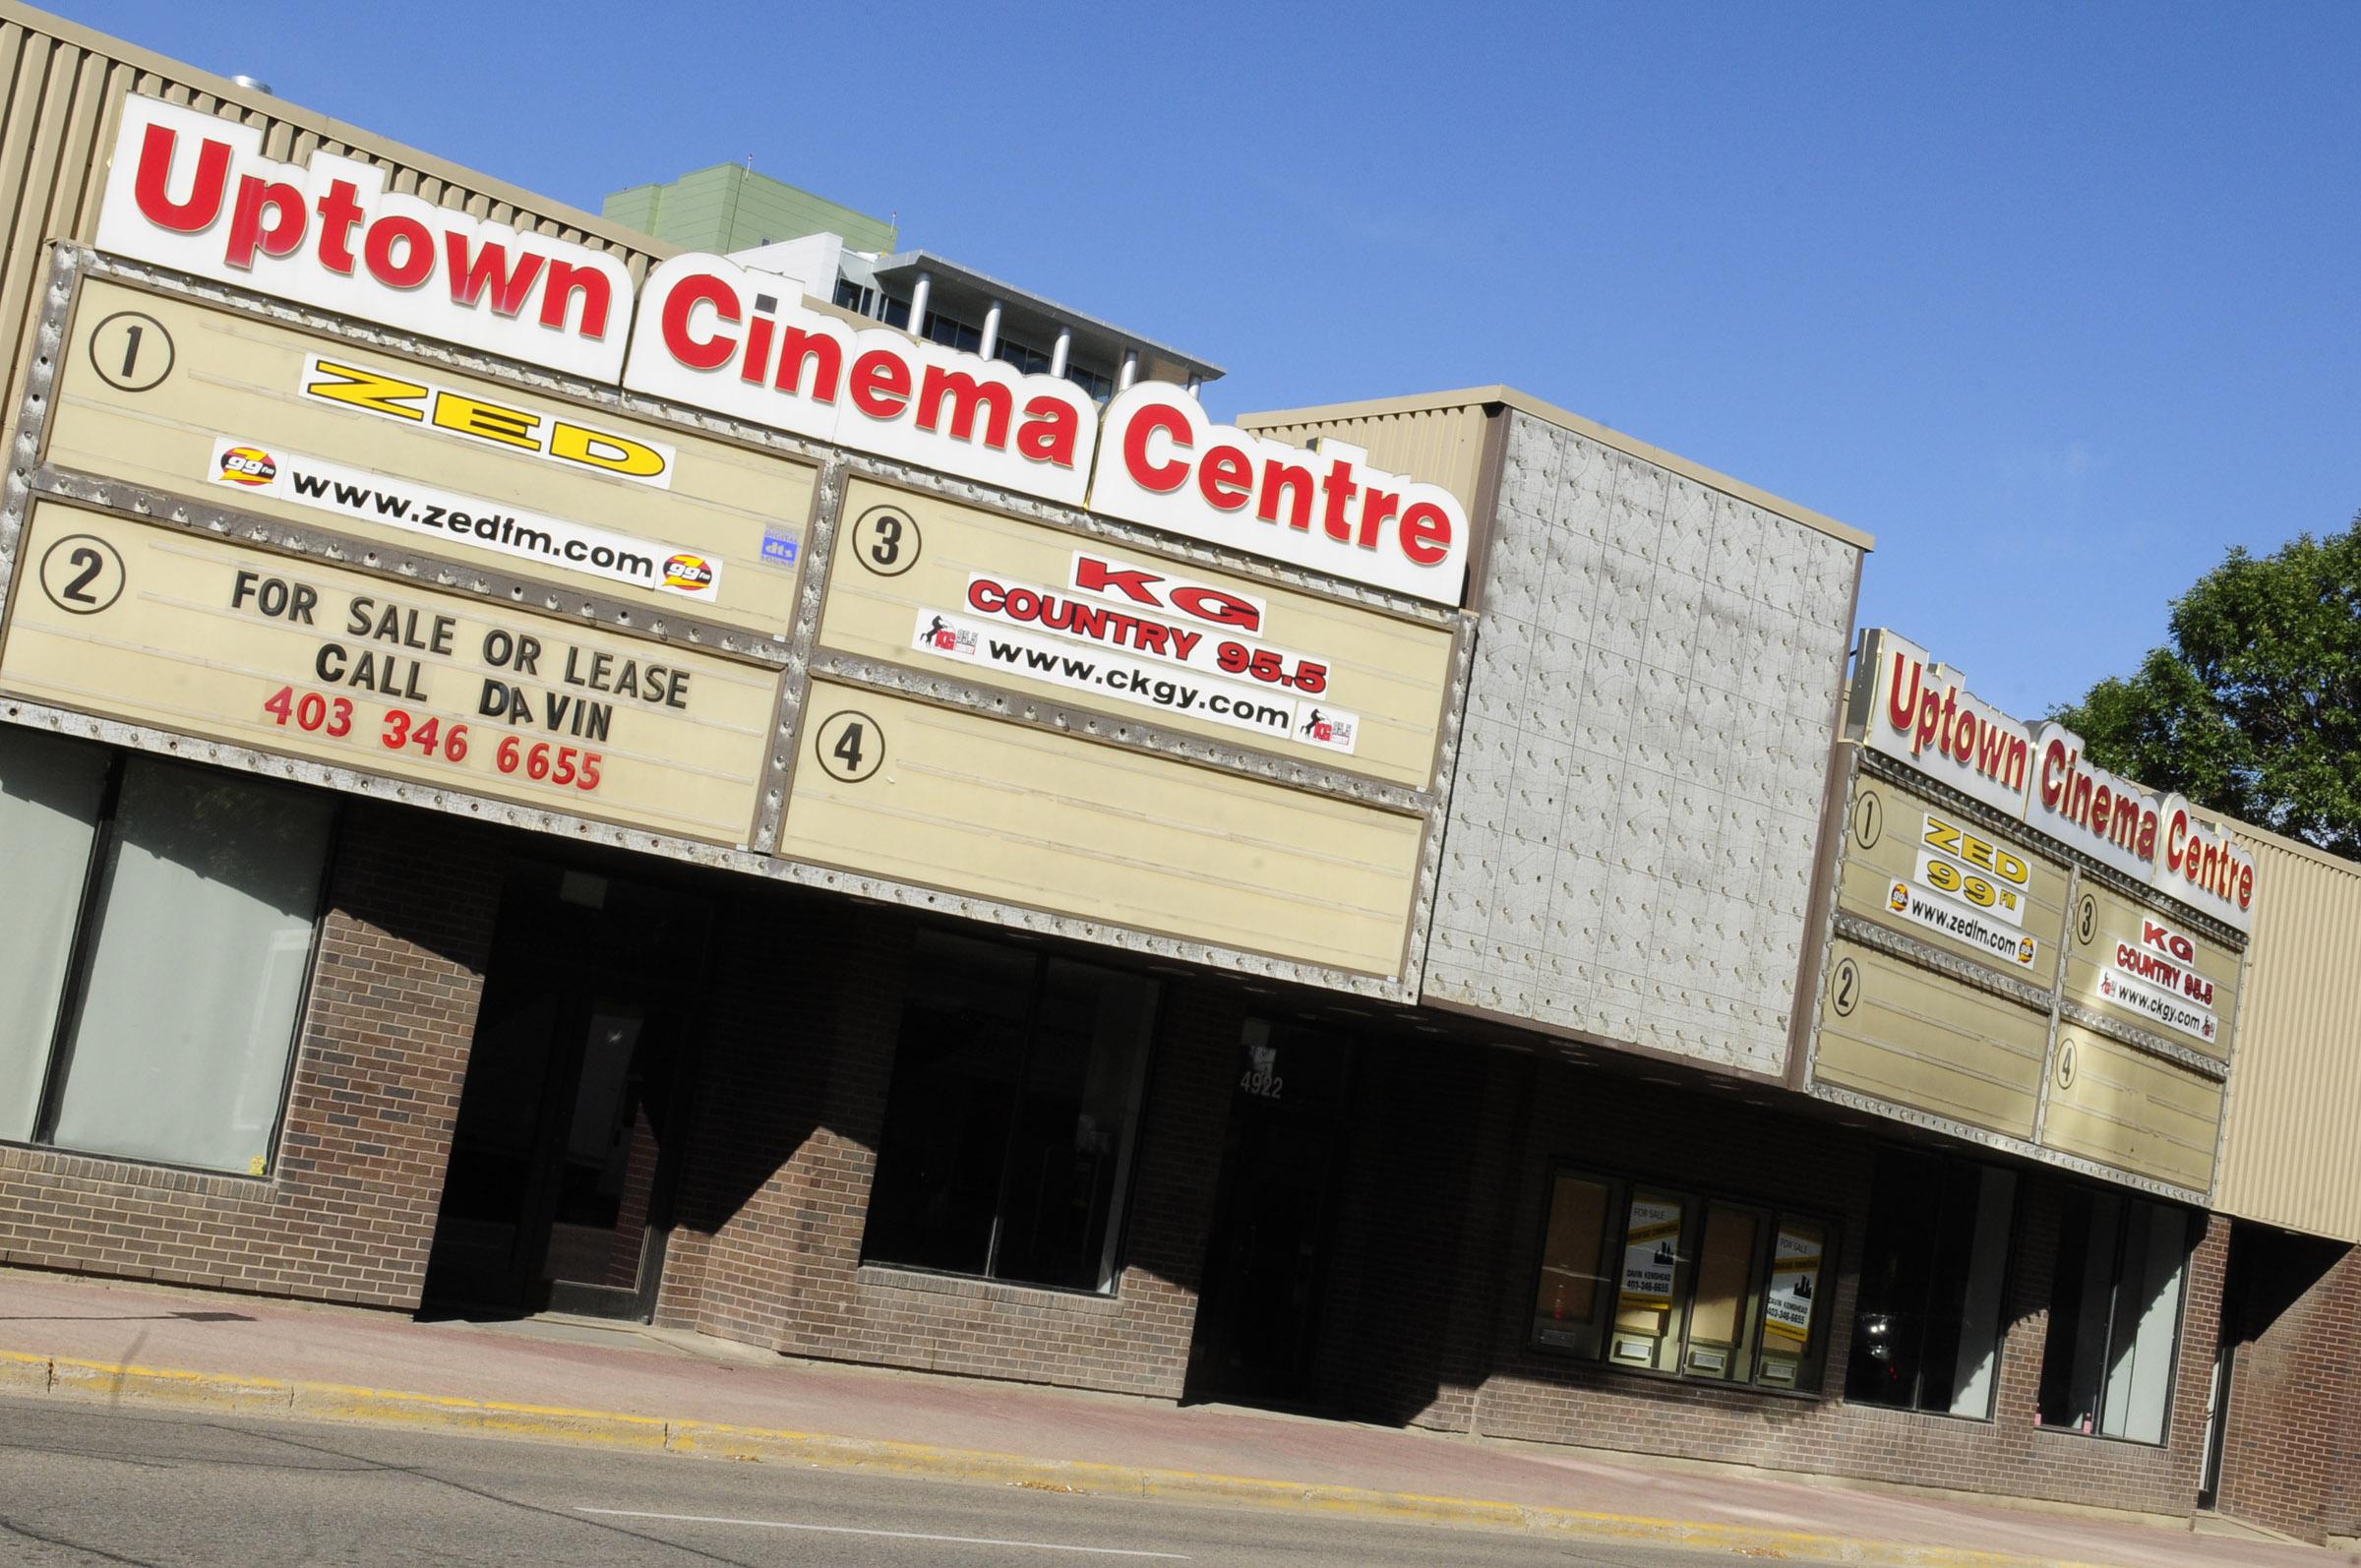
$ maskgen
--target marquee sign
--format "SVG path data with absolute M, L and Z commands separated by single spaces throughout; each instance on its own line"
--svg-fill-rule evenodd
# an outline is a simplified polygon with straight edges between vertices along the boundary
M 2211 1186 L 2242 970 L 2239 934 L 2252 926 L 2254 861 L 2178 798 L 2156 796 L 2089 762 L 2080 739 L 2055 722 L 2028 727 L 1974 696 L 1961 676 L 1889 631 L 1864 634 L 1848 720 L 1847 816 L 1834 878 L 1832 929 L 1821 962 L 1821 998 L 1797 1078 L 1814 1093 L 2183 1196 L 2204 1195 Z M 2164 898 L 2210 918 L 2191 920 Z
M 697 252 L 668 258 L 636 292 L 624 263 L 603 251 L 488 222 L 387 189 L 382 168 L 322 151 L 300 165 L 265 156 L 259 130 L 137 94 L 127 98 L 98 220 L 99 248 L 193 274 L 879 456 L 1118 517 L 1204 543 L 1427 602 L 1457 606 L 1464 592 L 1471 531 L 1463 503 L 1439 487 L 1378 471 L 1354 448 L 1299 449 L 1212 423 L 1192 394 L 1165 384 L 1141 383 L 1118 394 L 1103 413 L 1076 384 L 804 307 L 800 282 Z

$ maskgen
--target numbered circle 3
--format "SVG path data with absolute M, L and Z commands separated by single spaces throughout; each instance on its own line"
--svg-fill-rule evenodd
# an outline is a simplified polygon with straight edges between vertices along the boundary
M 837 710 L 820 721 L 815 731 L 815 753 L 817 763 L 831 777 L 845 783 L 861 783 L 876 774 L 885 759 L 886 742 L 875 719 L 857 710 Z
M 93 329 L 88 343 L 91 366 L 102 380 L 122 391 L 140 393 L 160 384 L 173 369 L 175 357 L 173 342 L 160 323 L 145 313 L 128 311 L 111 314 Z
M 111 545 L 90 534 L 73 534 L 57 540 L 41 558 L 39 583 L 46 597 L 61 609 L 76 615 L 93 615 L 114 605 L 127 583 L 123 560 Z
M 898 576 L 915 565 L 920 555 L 922 542 L 918 527 L 907 511 L 897 506 L 881 505 L 864 511 L 851 529 L 851 549 L 862 567 L 878 575 Z

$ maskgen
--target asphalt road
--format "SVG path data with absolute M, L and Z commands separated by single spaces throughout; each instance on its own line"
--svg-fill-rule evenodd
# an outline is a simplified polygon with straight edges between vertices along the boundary
M 48 1400 L 0 1399 L 0 1563 L 35 1568 L 133 1565 L 137 1568 L 518 1565 L 846 1565 L 850 1568 L 1085 1564 L 1131 1568 L 1185 1562 L 1225 1568 L 1324 1564 L 1695 1568 L 1735 1560 L 1716 1554 L 1637 1546 L 1598 1546 L 1497 1531 L 1463 1531 L 1037 1491 L 329 1424 L 126 1411 Z

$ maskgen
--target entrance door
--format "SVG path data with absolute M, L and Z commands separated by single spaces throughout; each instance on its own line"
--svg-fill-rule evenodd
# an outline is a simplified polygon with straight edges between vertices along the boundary
M 1224 1175 L 1192 1348 L 1190 1385 L 1192 1394 L 1250 1402 L 1299 1403 L 1312 1396 L 1316 1329 L 1326 1248 L 1345 1147 L 1343 1113 L 1350 1053 L 1342 1042 L 1305 1030 L 1251 1021 L 1247 1024 L 1223 1165 Z
M 686 1080 L 688 1011 L 706 921 L 701 903 L 685 895 L 558 867 L 522 866 L 512 874 L 504 898 L 461 1101 L 426 1287 L 429 1301 L 439 1305 L 505 1311 L 558 1310 L 645 1319 L 651 1312 L 668 1218 L 668 1187 Z

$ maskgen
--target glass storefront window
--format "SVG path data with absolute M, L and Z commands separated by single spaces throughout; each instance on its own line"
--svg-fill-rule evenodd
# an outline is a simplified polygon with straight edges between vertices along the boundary
M 257 1175 L 268 1171 L 311 956 L 333 809 L 331 799 L 253 779 L 12 729 L 0 730 L 0 860 L 9 893 L 0 933 L 0 1136 L 95 1154 Z
M 1756 1284 L 1763 1217 L 1756 1211 L 1715 1201 L 1707 1206 L 1681 1369 L 1686 1375 L 1749 1382 L 1754 1370 L 1754 1322 L 1758 1309 Z
M 1604 1254 L 1612 1193 L 1607 1182 L 1562 1173 L 1554 1178 L 1531 1333 L 1537 1343 L 1595 1356 L 1599 1352 L 1606 1292 Z
M 28 1141 L 33 1138 L 80 909 L 82 905 L 108 764 L 107 752 L 16 727 L 0 727 L 0 1139 Z
M 1111 1292 L 1120 1269 L 1117 1254 L 1154 1015 L 1155 986 L 1142 977 L 976 938 L 925 932 L 920 936 L 873 1188 L 864 1256 L 873 1261 L 1086 1291 Z
M 1846 1391 L 1847 1400 L 1978 1419 L 1989 1417 L 1996 1380 L 2001 1299 L 2016 1188 L 2015 1174 L 1995 1167 L 1915 1151 L 1888 1147 L 1878 1153 Z
M 1553 1176 L 1529 1335 L 1534 1346 L 1644 1371 L 1782 1390 L 1817 1389 L 1823 1315 L 1816 1307 L 1834 1229 L 1818 1218 L 1585 1173 L 1560 1172 Z
M 2050 1304 L 2039 1396 L 2041 1424 L 2153 1444 L 2163 1442 L 2172 1390 L 2183 1281 L 2190 1240 L 2186 1215 L 2179 1208 L 2078 1187 L 2067 1195 Z

